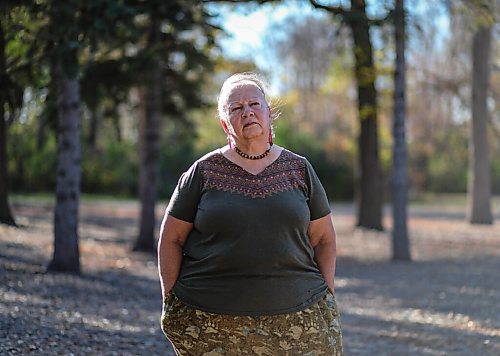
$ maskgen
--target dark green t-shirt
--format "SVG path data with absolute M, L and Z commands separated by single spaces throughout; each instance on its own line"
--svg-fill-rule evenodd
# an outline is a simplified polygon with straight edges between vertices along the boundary
M 181 177 L 166 210 L 171 216 L 194 224 L 183 248 L 183 258 L 179 277 L 173 291 L 182 302 L 197 309 L 220 314 L 241 315 L 268 315 L 295 312 L 306 308 L 321 298 L 327 290 L 327 285 L 314 260 L 314 250 L 310 244 L 307 232 L 310 221 L 323 217 L 330 213 L 330 207 L 324 190 L 310 163 L 304 158 L 284 149 L 276 160 L 257 175 L 251 174 L 223 156 L 219 150 L 213 151 L 194 163 Z

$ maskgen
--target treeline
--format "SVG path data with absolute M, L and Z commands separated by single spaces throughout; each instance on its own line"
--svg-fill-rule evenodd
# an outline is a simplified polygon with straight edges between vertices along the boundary
M 487 135 L 491 160 L 491 185 L 493 194 L 500 194 L 500 108 L 498 104 L 500 96 L 500 48 L 499 44 L 498 5 L 486 16 L 482 7 L 494 4 L 490 1 L 464 0 L 446 4 L 439 1 L 422 3 L 422 8 L 408 8 L 406 92 L 408 104 L 406 126 L 407 132 L 409 185 L 411 196 L 415 198 L 424 192 L 447 193 L 467 193 L 471 145 L 470 132 L 472 117 L 473 35 L 480 24 L 491 24 L 493 36 L 490 61 L 480 65 L 485 71 L 491 67 L 488 85 Z M 280 79 L 281 89 L 287 94 L 282 100 L 292 106 L 285 117 L 292 122 L 294 126 L 313 134 L 330 160 L 340 161 L 348 156 L 349 172 L 356 172 L 357 140 L 359 135 L 356 82 L 350 69 L 355 66 L 351 33 L 341 20 L 314 13 L 298 17 L 293 16 L 275 24 L 268 38 L 267 44 L 277 60 L 282 59 L 276 70 Z M 371 26 L 377 80 L 380 156 L 386 200 L 390 193 L 389 185 L 392 166 L 391 146 L 393 141 L 392 133 L 393 105 L 394 41 L 391 36 L 392 26 L 390 21 L 384 21 L 381 26 Z M 383 20 L 391 10 L 380 7 L 378 11 Z M 479 40 L 488 43 L 487 36 L 482 35 Z
M 86 1 L 72 0 L 2 1 L 0 22 L 0 77 L 2 81 L 0 96 L 0 222 L 15 224 L 6 199 L 8 185 L 19 191 L 33 191 L 37 189 L 49 189 L 55 193 L 54 226 L 54 257 L 49 266 L 49 270 L 79 271 L 78 224 L 79 198 L 82 186 L 89 191 L 104 191 L 139 196 L 141 201 L 140 233 L 133 248 L 140 250 L 153 250 L 155 243 L 155 223 L 154 208 L 157 197 L 159 160 L 164 128 L 162 122 L 166 117 L 173 123 L 185 128 L 189 126 L 188 115 L 191 110 L 209 105 L 201 88 L 220 54 L 214 39 L 220 30 L 214 25 L 204 3 L 192 0 L 165 1 L 105 0 Z
M 357 152 L 356 101 L 347 93 L 355 91 L 352 74 L 348 69 L 353 65 L 350 50 L 349 33 L 337 23 L 333 25 L 328 17 L 315 15 L 289 18 L 274 25 L 281 37 L 277 39 L 270 34 L 267 40 L 275 50 L 270 52 L 276 62 L 285 57 L 280 63 L 282 97 L 276 100 L 282 115 L 277 124 L 277 142 L 307 156 L 314 164 L 331 197 L 336 200 L 353 200 Z M 470 111 L 468 73 L 471 69 L 471 61 L 467 55 L 470 46 L 458 46 L 471 41 L 470 31 L 463 30 L 464 14 L 447 12 L 444 6 L 432 5 L 422 13 L 411 13 L 413 46 L 409 48 L 409 72 L 408 147 L 410 188 L 413 198 L 424 192 L 449 193 L 465 193 L 467 189 L 469 123 Z M 82 93 L 85 103 L 82 121 L 82 191 L 86 193 L 107 194 L 133 197 L 138 195 L 138 172 L 137 125 L 139 113 L 126 96 L 131 80 L 123 77 L 133 75 L 142 76 L 140 72 L 124 74 L 116 68 L 123 64 L 102 59 L 94 54 L 94 59 L 82 65 Z M 162 129 L 166 132 L 160 152 L 160 198 L 168 198 L 179 174 L 188 164 L 208 150 L 224 143 L 224 139 L 215 117 L 215 100 L 220 79 L 233 71 L 255 69 L 266 72 L 267 68 L 255 68 L 252 64 L 225 60 L 218 54 L 210 59 L 218 65 L 205 68 L 206 85 L 196 89 L 205 100 L 202 109 L 165 113 L 175 124 L 162 123 Z M 19 112 L 19 120 L 9 120 L 8 172 L 11 190 L 15 192 L 39 192 L 54 191 L 56 176 L 55 116 L 50 116 L 48 89 L 42 81 L 37 87 L 33 82 L 25 96 L 23 112 Z M 380 105 L 380 137 L 381 161 L 386 193 L 389 193 L 388 180 L 391 168 L 390 150 L 392 138 L 390 132 L 392 85 L 387 81 L 381 86 Z M 500 136 L 500 123 L 498 119 L 498 105 L 492 105 L 490 132 L 492 190 L 495 195 L 500 193 Z M 387 78 L 391 72 L 387 57 L 391 56 L 390 43 L 385 40 L 378 57 L 379 78 Z M 494 70 L 491 77 L 491 98 L 496 102 L 499 95 L 500 75 Z M 446 37 L 439 33 L 438 23 L 444 17 L 450 18 L 452 35 Z M 497 45 L 493 50 L 493 68 L 498 60 L 500 50 Z M 387 32 L 388 24 L 376 35 L 383 37 Z M 433 38 L 444 36 L 438 47 Z M 212 121 L 212 126 L 200 121 L 200 117 Z M 321 61 L 313 61 L 312 50 Z M 445 58 L 456 58 L 452 66 Z
M 411 198 L 417 198 L 423 193 L 467 193 L 468 152 L 468 124 L 458 123 L 433 133 L 423 142 L 410 142 L 409 147 L 409 176 L 411 183 Z M 286 116 L 282 116 L 276 124 L 276 142 L 305 156 L 312 162 L 328 193 L 335 201 L 352 200 L 354 196 L 354 177 L 356 150 L 354 137 L 345 137 L 334 135 L 326 142 L 322 142 L 318 137 L 305 131 L 296 131 Z M 125 138 L 119 141 L 112 137 L 111 128 L 102 128 L 97 151 L 83 146 L 82 161 L 82 192 L 92 194 L 115 195 L 121 197 L 138 197 L 138 154 L 135 139 Z M 9 142 L 14 142 L 7 147 L 11 192 L 25 193 L 50 192 L 54 190 L 56 177 L 56 138 L 53 132 L 48 132 L 41 147 L 37 146 L 36 139 L 37 135 L 35 122 L 21 124 L 15 124 L 10 127 Z M 183 137 L 171 137 L 163 141 L 160 153 L 160 174 L 159 197 L 163 199 L 169 198 L 179 176 L 189 164 L 209 150 L 224 144 L 224 134 L 218 130 L 216 119 L 212 118 L 215 108 L 203 119 L 215 121 L 214 127 L 210 128 L 212 136 L 207 142 L 203 142 L 207 135 L 198 135 L 195 128 L 186 129 Z M 500 139 L 492 131 L 491 152 L 492 192 L 496 195 L 500 194 L 500 159 Z M 386 184 L 385 191 L 389 194 L 388 179 L 391 165 L 387 151 L 390 146 L 389 136 L 385 135 L 382 139 L 382 162 Z
M 300 5 L 309 8 L 308 15 L 289 17 L 271 27 L 263 51 L 272 65 L 258 69 L 252 61 L 227 59 L 218 44 L 223 35 L 220 1 L 174 0 L 167 1 L 103 0 L 3 1 L 0 22 L 0 98 L 0 221 L 14 223 L 6 203 L 7 189 L 16 192 L 56 192 L 54 269 L 80 269 L 70 261 L 78 260 L 77 217 L 79 192 L 136 197 L 141 199 L 141 224 L 135 249 L 153 250 L 156 224 L 153 211 L 157 198 L 168 198 L 180 174 L 199 156 L 226 143 L 216 116 L 215 101 L 222 81 L 235 71 L 256 70 L 263 73 L 281 89 L 273 107 L 282 113 L 276 124 L 276 142 L 310 159 L 332 200 L 358 200 L 357 226 L 382 229 L 382 203 L 393 194 L 396 151 L 402 153 L 403 165 L 398 168 L 406 192 L 406 170 L 409 178 L 409 192 L 415 196 L 422 192 L 465 192 L 470 183 L 471 162 L 482 161 L 471 156 L 470 121 L 487 122 L 488 129 L 474 145 L 488 141 L 489 156 L 482 160 L 491 171 L 491 189 L 500 194 L 500 151 L 498 105 L 500 76 L 497 69 L 500 50 L 495 43 L 498 10 L 491 1 L 434 2 L 416 10 L 398 0 L 370 15 L 365 0 L 351 0 L 349 7 L 311 0 Z M 231 5 L 234 12 L 257 6 L 279 6 L 287 1 L 260 1 Z M 448 35 L 443 35 L 443 18 L 449 20 Z M 479 120 L 472 120 L 474 107 L 481 108 Z M 487 68 L 486 77 L 477 75 L 477 68 Z M 472 58 L 484 60 L 474 68 Z M 474 88 L 472 78 L 483 80 Z M 392 130 L 396 121 L 402 130 Z M 480 199 L 489 202 L 489 194 Z M 400 146 L 394 150 L 396 137 Z
M 104 128 L 101 132 L 98 148 L 94 149 L 83 145 L 81 189 L 82 193 L 110 195 L 121 197 L 137 197 L 139 184 L 138 170 L 138 156 L 136 140 L 131 138 L 117 140 Z M 38 147 L 36 141 L 37 134 L 35 122 L 12 125 L 9 134 L 9 142 L 16 142 L 8 146 L 10 188 L 12 192 L 23 193 L 40 193 L 53 191 L 56 183 L 56 134 L 48 131 L 42 145 Z M 314 135 L 295 130 L 283 116 L 276 124 L 276 143 L 306 156 L 313 164 L 322 180 L 328 193 L 337 200 L 352 200 L 354 192 L 354 149 L 339 148 L 328 153 Z M 225 138 L 215 118 L 211 117 L 215 111 L 210 112 L 204 114 L 204 120 L 213 120 L 213 127 L 208 128 L 213 135 L 208 142 L 203 142 L 203 138 L 196 133 L 201 129 L 183 128 L 183 132 L 171 135 L 162 140 L 160 152 L 160 172 L 159 197 L 163 199 L 169 198 L 181 173 L 195 160 L 208 151 L 224 144 Z

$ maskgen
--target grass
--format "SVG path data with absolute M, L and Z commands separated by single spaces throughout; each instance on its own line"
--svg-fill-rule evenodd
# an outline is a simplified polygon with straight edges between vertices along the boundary
M 15 193 L 9 195 L 9 201 L 11 205 L 27 204 L 34 205 L 46 205 L 53 206 L 55 203 L 55 196 L 53 193 L 44 192 L 40 193 Z M 93 204 L 97 204 L 120 205 L 124 204 L 128 205 L 139 204 L 139 200 L 138 197 L 128 197 L 116 195 L 90 194 L 85 193 L 80 195 L 80 203 Z M 167 200 L 162 198 L 157 201 L 157 206 L 166 206 Z
M 467 208 L 467 194 L 463 193 L 422 193 L 410 200 L 410 206 L 418 208 L 427 208 L 431 209 L 438 208 Z M 25 203 L 35 204 L 54 204 L 55 198 L 54 193 L 44 192 L 39 193 L 14 193 L 9 196 L 10 204 L 17 204 Z M 80 197 L 81 202 L 88 203 L 138 203 L 138 197 L 113 195 L 95 194 L 83 193 Z M 491 204 L 493 212 L 500 212 L 500 195 L 492 197 Z M 162 198 L 157 202 L 163 205 L 167 200 Z
M 10 195 L 9 199 L 11 203 L 32 202 L 37 203 L 54 203 L 55 199 L 55 194 L 47 192 L 41 192 L 39 193 L 15 193 Z M 80 195 L 80 200 L 84 202 L 121 202 L 136 201 L 138 198 L 115 195 L 93 194 L 84 193 Z
M 410 205 L 414 207 L 444 208 L 456 208 L 461 207 L 466 208 L 468 203 L 468 199 L 467 194 L 463 193 L 423 193 L 418 196 L 410 201 Z M 498 195 L 492 197 L 491 202 L 492 209 L 496 211 L 500 210 L 500 196 Z

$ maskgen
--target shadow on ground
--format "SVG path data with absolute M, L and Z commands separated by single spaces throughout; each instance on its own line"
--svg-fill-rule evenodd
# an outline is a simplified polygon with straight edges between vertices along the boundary
M 337 292 L 342 315 L 346 354 L 409 355 L 496 355 L 500 354 L 500 284 L 492 282 L 498 279 L 497 274 L 500 267 L 499 257 L 493 256 L 482 256 L 482 257 L 420 261 L 410 263 L 381 261 L 368 263 L 348 257 L 338 259 L 337 284 Z
M 56 273 L 45 273 L 43 266 L 31 264 L 27 261 L 2 255 L 0 259 L 1 308 L 0 319 L 0 354 L 57 354 L 148 355 L 170 355 L 168 344 L 159 327 L 159 318 L 161 311 L 161 300 L 158 280 L 124 271 L 109 270 L 76 275 Z
M 336 292 L 342 318 L 346 355 L 500 355 L 500 289 L 497 274 L 500 269 L 500 227 L 471 227 L 459 221 L 461 215 L 455 211 L 438 215 L 425 209 L 414 212 L 410 224 L 414 263 L 389 263 L 390 232 L 365 232 L 352 228 L 354 219 L 352 206 L 341 206 L 333 217 L 338 233 L 338 252 Z M 24 228 L 18 229 L 0 226 L 0 355 L 91 354 L 114 355 L 173 355 L 160 329 L 161 298 L 154 254 L 131 253 L 130 249 L 136 234 L 138 212 L 136 204 L 112 205 L 87 203 L 82 206 L 80 234 L 83 275 L 48 274 L 44 271 L 52 252 L 52 210 L 46 206 L 18 204 L 16 212 Z

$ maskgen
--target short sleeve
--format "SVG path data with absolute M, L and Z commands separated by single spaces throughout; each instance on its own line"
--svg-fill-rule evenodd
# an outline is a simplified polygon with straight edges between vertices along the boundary
M 325 191 L 318 177 L 311 164 L 306 158 L 305 163 L 306 175 L 305 173 L 306 182 L 308 190 L 308 204 L 310 212 L 310 221 L 315 220 L 328 215 L 331 211 L 328 199 Z
M 196 214 L 201 192 L 201 179 L 199 167 L 197 163 L 194 163 L 187 171 L 182 174 L 167 206 L 166 213 L 178 219 L 188 222 L 194 222 L 195 216 Z

